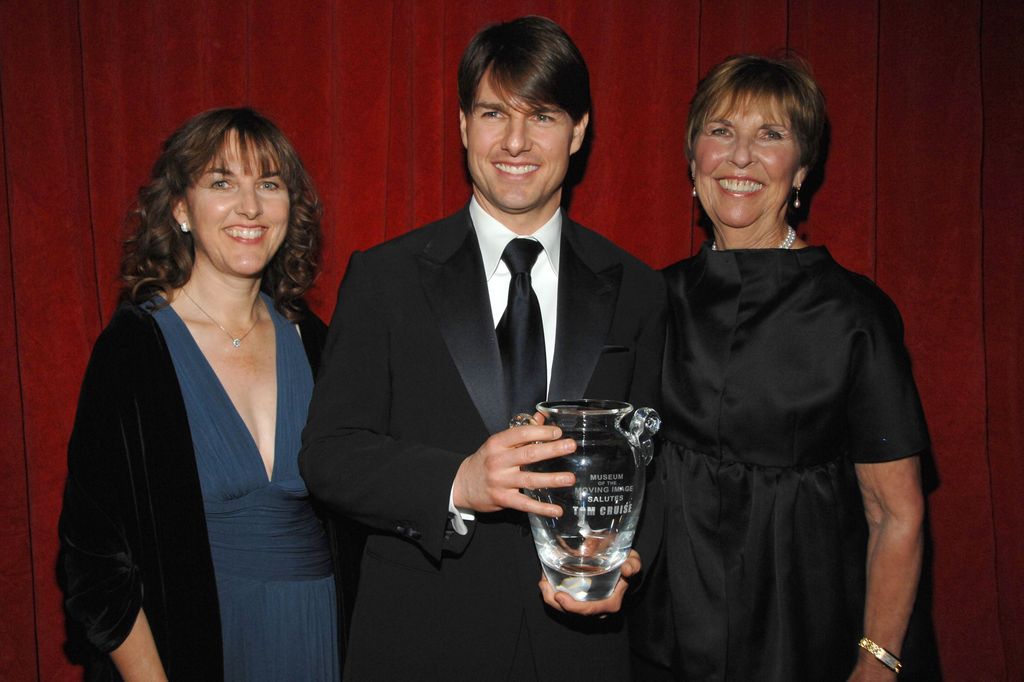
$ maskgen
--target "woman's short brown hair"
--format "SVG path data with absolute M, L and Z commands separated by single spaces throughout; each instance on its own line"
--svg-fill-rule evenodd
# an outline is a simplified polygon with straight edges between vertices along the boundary
M 133 231 L 126 241 L 121 267 L 122 299 L 137 303 L 145 302 L 157 294 L 165 295 L 189 281 L 194 261 L 193 236 L 180 230 L 173 213 L 176 204 L 204 171 L 224 153 L 228 145 L 236 146 L 246 170 L 261 174 L 275 170 L 287 187 L 290 202 L 288 229 L 284 240 L 262 275 L 261 289 L 273 298 L 276 308 L 290 319 L 298 319 L 304 308 L 300 298 L 312 284 L 319 271 L 319 261 L 321 204 L 312 182 L 293 146 L 272 121 L 250 108 L 219 108 L 200 113 L 186 122 L 167 139 L 152 169 L 149 182 L 139 190 L 136 209 L 128 216 Z
M 686 133 L 686 155 L 688 160 L 693 160 L 697 137 L 710 118 L 718 113 L 728 113 L 752 104 L 778 109 L 789 118 L 788 123 L 800 145 L 800 167 L 813 167 L 819 160 L 827 119 L 824 97 L 805 62 L 795 57 L 776 59 L 755 55 L 731 56 L 711 69 L 699 85 L 690 105 Z

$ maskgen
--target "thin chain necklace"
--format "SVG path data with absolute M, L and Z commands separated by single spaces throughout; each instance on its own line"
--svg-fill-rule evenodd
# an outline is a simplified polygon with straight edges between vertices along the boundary
M 201 312 L 211 321 L 223 331 L 231 340 L 232 345 L 236 348 L 240 348 L 242 341 L 252 332 L 259 320 L 258 317 L 253 323 L 251 327 L 243 334 L 237 337 L 232 334 L 190 296 L 183 287 L 181 290 L 185 295 L 196 307 Z M 256 304 L 259 299 L 258 295 L 252 306 L 251 315 L 255 310 Z
M 785 237 L 777 248 L 785 250 L 790 249 L 796 238 L 796 232 L 792 227 L 787 225 L 787 233 Z M 717 242 L 712 242 L 711 249 L 717 251 Z

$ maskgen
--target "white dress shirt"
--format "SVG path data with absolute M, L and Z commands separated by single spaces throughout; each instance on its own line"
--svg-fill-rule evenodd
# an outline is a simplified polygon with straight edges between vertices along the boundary
M 538 300 L 543 324 L 547 381 L 549 388 L 552 372 L 557 323 L 558 269 L 562 220 L 562 211 L 558 209 L 549 220 L 531 235 L 523 237 L 539 241 L 543 248 L 531 271 L 532 286 Z M 494 328 L 498 325 L 507 305 L 511 274 L 501 257 L 509 242 L 521 236 L 506 227 L 483 209 L 474 197 L 470 200 L 469 211 L 479 244 L 489 296 Z M 476 519 L 472 511 L 456 509 L 451 491 L 449 502 L 453 528 L 459 535 L 465 535 L 468 531 L 463 521 Z
M 558 270 L 562 214 L 559 209 L 545 224 L 527 238 L 540 242 L 543 248 L 531 271 L 532 286 L 537 297 L 543 322 L 547 378 L 549 387 L 553 364 L 557 320 Z M 484 210 L 473 197 L 470 203 L 469 210 L 478 239 L 491 306 L 493 326 L 497 327 L 506 308 L 511 277 L 511 273 L 501 257 L 508 243 L 520 236 L 503 225 Z

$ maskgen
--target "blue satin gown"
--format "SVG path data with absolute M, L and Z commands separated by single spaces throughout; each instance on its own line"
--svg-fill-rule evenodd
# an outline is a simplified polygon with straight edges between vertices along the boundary
M 297 454 L 314 381 L 297 329 L 274 309 L 271 299 L 263 297 L 274 323 L 276 343 L 277 413 L 274 467 L 269 479 L 254 439 L 182 320 L 169 306 L 154 312 L 168 344 L 185 401 L 198 467 L 217 586 L 223 643 L 225 680 L 244 682 L 292 680 L 340 680 L 335 588 L 328 546 L 322 525 L 313 512 L 306 487 L 298 472 Z

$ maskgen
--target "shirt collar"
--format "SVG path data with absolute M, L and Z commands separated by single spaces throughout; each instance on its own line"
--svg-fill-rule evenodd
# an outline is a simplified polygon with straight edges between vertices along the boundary
M 521 236 L 506 227 L 483 209 L 474 197 L 470 199 L 469 212 L 479 242 L 486 280 L 490 280 L 497 268 L 504 250 L 510 241 Z M 560 208 L 545 224 L 528 237 L 539 241 L 544 249 L 541 258 L 557 277 L 560 248 L 560 240 L 562 221 L 562 212 Z

